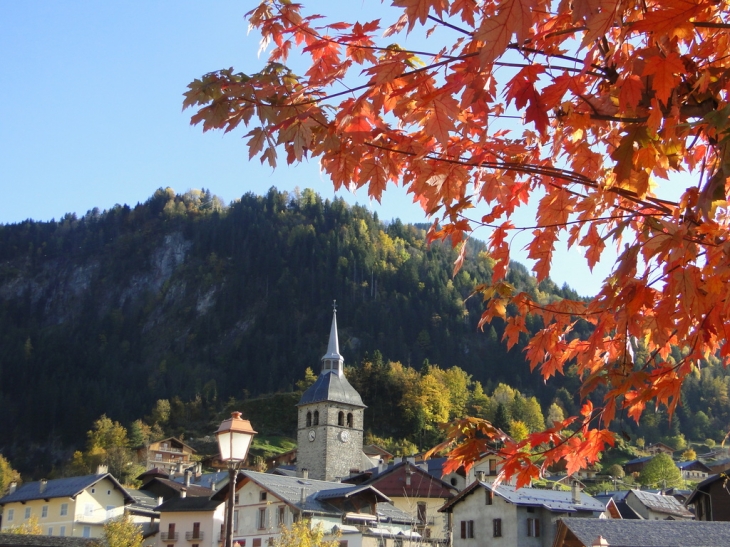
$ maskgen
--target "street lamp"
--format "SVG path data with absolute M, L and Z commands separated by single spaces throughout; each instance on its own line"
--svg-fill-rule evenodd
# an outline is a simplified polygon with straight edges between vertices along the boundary
M 224 547 L 233 547 L 233 530 L 232 523 L 233 519 L 236 478 L 238 467 L 246 458 L 253 436 L 257 433 L 252 428 L 250 422 L 241 418 L 241 412 L 233 412 L 230 418 L 222 422 L 216 433 L 221 460 L 227 463 L 229 472 L 229 491 L 227 499 L 227 510 L 225 538 Z

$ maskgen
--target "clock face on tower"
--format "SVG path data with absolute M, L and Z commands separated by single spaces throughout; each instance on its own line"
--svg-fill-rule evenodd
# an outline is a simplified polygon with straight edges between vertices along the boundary
M 314 430 L 310 430 L 308 434 L 308 437 L 310 442 L 315 440 L 316 434 Z
M 349 438 L 349 432 L 345 430 L 346 431 L 342 431 L 339 436 L 341 441 L 343 442 L 347 442 Z

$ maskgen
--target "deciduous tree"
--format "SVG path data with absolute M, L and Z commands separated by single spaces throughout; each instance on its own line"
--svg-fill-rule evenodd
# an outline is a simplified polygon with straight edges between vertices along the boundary
M 643 486 L 664 488 L 677 487 L 683 486 L 684 482 L 681 472 L 669 454 L 659 454 L 646 463 L 639 476 L 639 481 Z
M 542 0 L 392 0 L 399 13 L 390 21 L 329 22 L 287 0 L 265 0 L 247 15 L 250 26 L 261 34 L 263 49 L 272 46 L 268 64 L 251 76 L 227 69 L 209 73 L 190 84 L 183 106 L 198 108 L 191 121 L 209 129 L 233 130 L 244 123 L 249 155 L 275 166 L 282 150 L 289 164 L 316 157 L 335 187 L 365 188 L 378 201 L 389 184 L 402 185 L 434 218 L 430 238 L 447 238 L 463 252 L 454 267 L 458 271 L 466 248 L 464 242 L 475 228 L 486 227 L 493 273 L 490 283 L 476 287 L 485 302 L 482 325 L 497 317 L 507 322 L 503 337 L 510 348 L 527 333 L 527 316 L 541 316 L 542 328 L 530 340 L 525 354 L 530 365 L 546 378 L 563 373 L 567 363 L 574 363 L 584 404 L 579 415 L 516 443 L 483 420 L 466 420 L 454 425 L 450 434 L 461 447 L 452 453 L 452 465 L 471 464 L 488 438 L 501 437 L 506 470 L 524 484 L 558 459 L 566 459 L 568 474 L 596 461 L 599 452 L 616 440 L 607 427 L 619 411 L 637 420 L 648 403 L 675 409 L 683 379 L 706 356 L 730 357 L 729 254 L 730 250 L 727 177 L 730 172 L 730 69 L 728 0 L 578 0 L 553 3 Z M 610 244 L 618 253 L 612 272 L 592 299 L 543 302 L 517 291 L 505 280 L 515 233 L 530 233 L 527 249 L 538 281 L 548 278 L 556 245 L 560 239 L 581 250 L 592 269 Z M 422 50 L 406 50 L 393 37 L 423 30 L 428 37 Z M 535 222 L 519 224 L 514 213 L 527 204 L 534 207 Z M 284 64 L 295 54 L 305 58 L 305 72 L 297 75 Z M 571 336 L 579 319 L 593 325 L 587 338 Z M 647 358 L 636 361 L 633 341 L 643 340 Z M 684 348 L 679 360 L 669 359 L 672 345 Z M 594 402 L 587 398 L 600 386 L 602 397 Z M 560 434 L 572 423 L 577 432 L 570 437 Z M 545 455 L 540 466 L 535 464 L 535 450 Z

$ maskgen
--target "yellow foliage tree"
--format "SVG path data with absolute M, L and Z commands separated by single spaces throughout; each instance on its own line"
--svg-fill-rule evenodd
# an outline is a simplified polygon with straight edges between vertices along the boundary
M 279 536 L 274 543 L 274 547 L 339 547 L 339 533 L 333 534 L 327 534 L 322 525 L 312 526 L 310 520 L 304 519 L 294 523 L 289 527 L 283 527 Z
M 103 531 L 103 547 L 141 547 L 143 540 L 143 535 L 140 527 L 131 520 L 125 513 L 122 517 L 109 520 L 104 526 Z
M 25 523 L 15 526 L 7 528 L 3 531 L 4 533 L 22 535 L 42 535 L 43 531 L 41 526 L 36 516 L 31 516 Z

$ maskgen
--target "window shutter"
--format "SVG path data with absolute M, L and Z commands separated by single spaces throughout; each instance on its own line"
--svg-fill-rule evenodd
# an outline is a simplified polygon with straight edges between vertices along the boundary
M 466 530 L 467 522 L 462 520 L 461 523 L 461 537 L 462 539 L 466 539 Z

